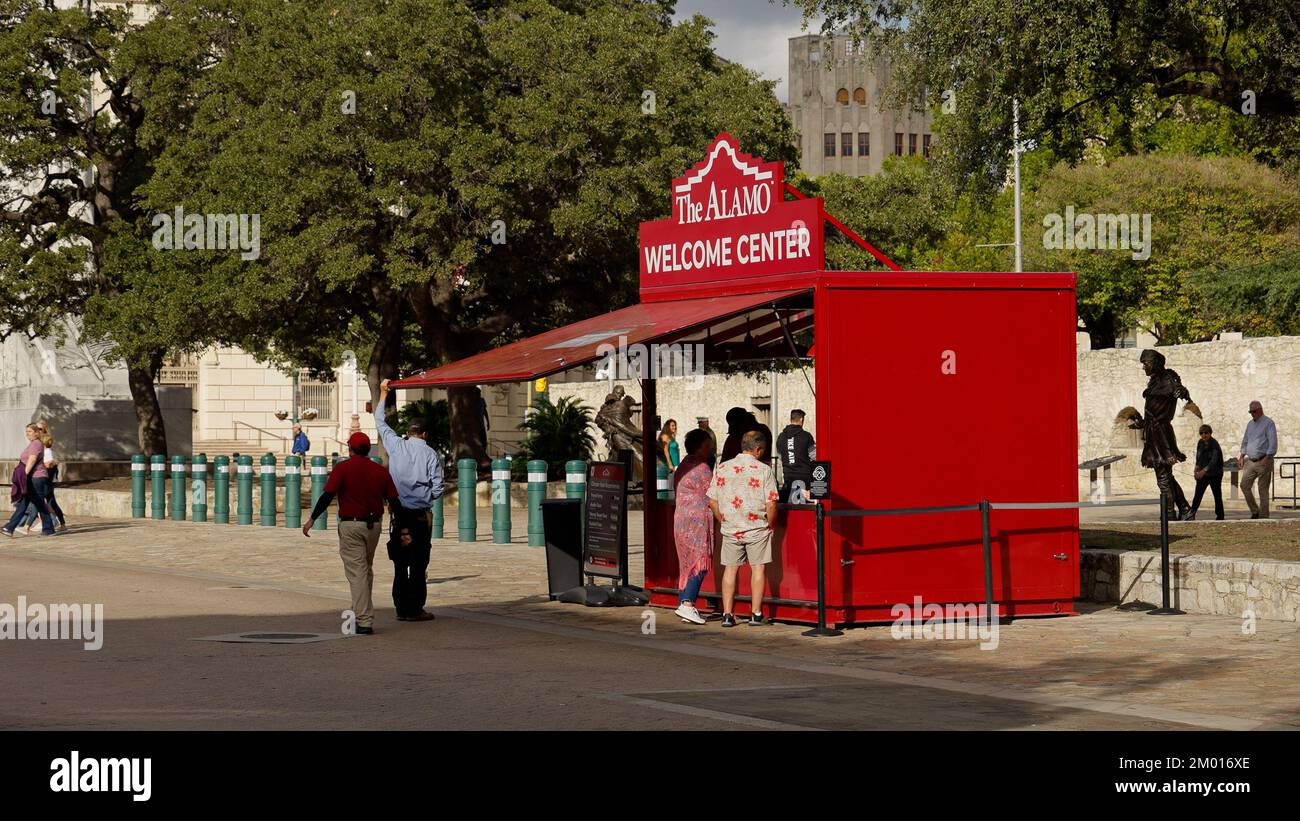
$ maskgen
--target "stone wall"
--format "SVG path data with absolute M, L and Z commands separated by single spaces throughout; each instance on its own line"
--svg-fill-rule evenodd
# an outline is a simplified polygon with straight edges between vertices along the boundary
M 1300 612 L 1300 563 L 1259 559 L 1226 558 L 1189 555 L 1170 555 L 1171 605 L 1186 612 L 1241 617 L 1249 611 L 1257 618 L 1295 622 Z M 1161 601 L 1161 554 L 1152 552 L 1099 549 L 1081 551 L 1082 598 L 1092 601 L 1120 603 L 1138 601 L 1159 605 Z
M 1257 398 L 1277 425 L 1280 456 L 1300 455 L 1300 336 L 1219 341 L 1160 347 L 1168 367 L 1177 371 L 1203 414 L 1203 420 L 1182 408 L 1174 421 L 1179 447 L 1189 458 L 1174 471 L 1189 498 L 1194 486 L 1192 472 L 1199 425 L 1210 423 L 1227 459 L 1237 454 L 1248 417 L 1248 403 Z M 1140 466 L 1141 440 L 1118 419 L 1127 407 L 1143 411 L 1142 393 L 1147 381 L 1138 360 L 1140 349 L 1104 349 L 1077 353 L 1078 387 L 1079 462 L 1113 453 L 1127 456 L 1112 467 L 1112 492 L 1155 494 L 1153 472 Z M 1088 496 L 1087 473 L 1081 474 L 1080 496 Z M 1290 483 L 1274 479 L 1275 493 L 1284 483 L 1289 494 Z M 1226 475 L 1223 490 L 1228 491 Z

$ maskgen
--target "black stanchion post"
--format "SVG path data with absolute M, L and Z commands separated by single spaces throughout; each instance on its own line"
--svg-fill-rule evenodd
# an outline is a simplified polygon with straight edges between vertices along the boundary
M 1169 519 L 1168 512 L 1168 496 L 1162 492 L 1160 499 L 1160 527 L 1162 572 L 1161 576 L 1162 590 L 1162 606 L 1149 611 L 1149 615 L 1180 615 L 1185 613 L 1171 605 L 1170 576 L 1169 537 L 1168 525 Z
M 991 528 L 990 524 L 991 512 L 991 506 L 989 500 L 982 500 L 979 504 L 982 534 L 984 563 L 986 607 L 986 617 L 991 624 L 996 617 L 993 598 L 993 574 L 991 548 Z
M 825 601 L 825 575 L 824 530 L 825 517 L 822 501 L 817 499 L 815 512 L 816 526 L 817 595 L 817 627 L 804 632 L 802 635 L 815 637 L 826 636 L 838 636 L 843 634 L 840 630 L 827 628 L 826 624 Z

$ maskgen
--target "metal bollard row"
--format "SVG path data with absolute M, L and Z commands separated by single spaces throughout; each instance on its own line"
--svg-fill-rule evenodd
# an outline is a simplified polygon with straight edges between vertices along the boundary
M 168 518 L 167 475 L 171 475 L 170 519 L 177 521 L 208 522 L 208 490 L 212 491 L 212 521 L 221 525 L 231 522 L 231 469 L 234 465 L 235 524 L 253 525 L 253 485 L 256 472 L 260 498 L 257 523 L 264 527 L 275 527 L 278 519 L 276 495 L 277 457 L 269 452 L 261 456 L 255 468 L 252 455 L 215 456 L 210 480 L 207 455 L 184 456 L 134 455 L 131 459 L 131 508 L 134 519 L 146 517 L 146 479 L 150 480 L 151 518 L 161 520 Z M 336 452 L 329 457 L 313 455 L 308 466 L 296 454 L 284 458 L 284 528 L 301 528 L 303 514 L 301 500 L 304 467 L 309 471 L 310 498 L 313 509 L 324 491 L 328 472 L 340 459 Z M 490 477 L 492 544 L 510 545 L 512 536 L 510 499 L 512 479 L 512 459 L 505 456 L 492 461 Z M 527 539 L 530 547 L 545 546 L 540 503 L 546 498 L 548 465 L 543 459 L 527 462 Z M 477 521 L 476 498 L 478 463 L 472 459 L 458 460 L 458 500 L 474 500 L 469 504 L 458 504 L 458 537 L 461 542 L 476 542 Z M 585 500 L 587 463 L 582 459 L 565 462 L 565 497 Z M 432 538 L 444 538 L 444 499 L 437 498 L 432 509 Z M 328 515 L 323 515 L 312 524 L 315 531 L 328 529 Z M 369 457 L 378 464 L 384 464 L 379 456 Z M 665 477 L 659 476 L 661 489 Z

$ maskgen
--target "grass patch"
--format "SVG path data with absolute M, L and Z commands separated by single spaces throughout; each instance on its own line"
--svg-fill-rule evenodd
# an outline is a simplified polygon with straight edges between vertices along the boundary
M 1170 524 L 1170 551 L 1174 553 L 1239 558 L 1257 558 L 1300 562 L 1300 519 L 1283 520 L 1255 521 L 1245 520 L 1218 522 L 1175 522 Z M 1159 524 L 1099 524 L 1081 525 L 1080 540 L 1084 549 L 1115 549 L 1160 551 Z

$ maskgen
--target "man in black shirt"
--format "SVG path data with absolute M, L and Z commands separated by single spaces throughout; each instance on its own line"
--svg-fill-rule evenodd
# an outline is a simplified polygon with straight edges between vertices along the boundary
M 784 479 L 780 494 L 781 501 L 789 503 L 800 503 L 806 501 L 806 491 L 812 479 L 812 462 L 817 457 L 814 437 L 803 428 L 806 415 L 803 410 L 796 409 L 791 412 L 790 423 L 777 438 L 775 456 L 779 459 L 783 469 Z M 798 499 L 791 499 L 792 491 L 798 491 Z
M 1221 447 L 1212 436 L 1212 427 L 1204 423 L 1199 429 L 1200 439 L 1197 446 L 1194 475 L 1196 480 L 1195 492 L 1190 511 L 1186 516 L 1186 520 L 1193 519 L 1207 487 L 1211 489 L 1215 502 L 1216 520 L 1224 520 L 1224 508 L 1221 489 L 1221 483 L 1224 467 L 1224 462 Z

